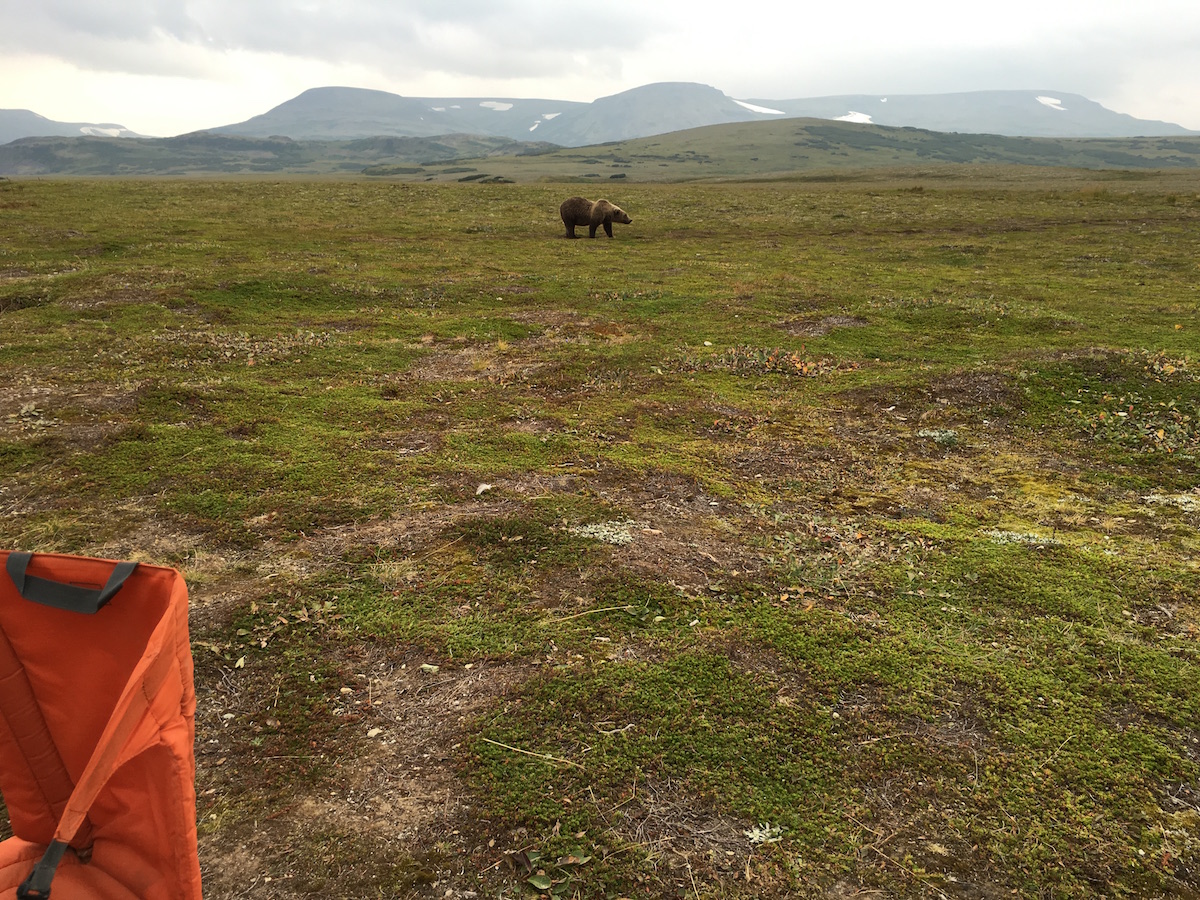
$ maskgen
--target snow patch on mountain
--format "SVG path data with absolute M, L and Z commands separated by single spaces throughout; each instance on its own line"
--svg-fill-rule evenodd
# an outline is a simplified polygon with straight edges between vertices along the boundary
M 735 99 L 734 102 L 750 111 L 758 113 L 776 115 L 786 115 L 786 112 L 781 110 L 759 106 Z
M 498 101 L 484 101 L 480 103 L 480 107 L 491 109 L 498 111 L 507 111 L 512 109 L 514 105 L 513 103 L 502 102 Z
M 851 110 L 848 114 L 834 118 L 835 121 L 840 121 L 861 124 L 873 124 L 871 115 Z
M 1062 111 L 1066 111 L 1066 108 L 1061 105 L 1061 101 L 1059 99 L 1046 96 L 1036 96 L 1037 101 L 1050 108 Z
M 556 111 L 555 113 L 550 113 L 542 114 L 541 118 L 535 121 L 531 127 L 530 125 L 529 131 L 532 132 L 536 130 L 542 122 L 544 120 L 548 121 L 553 119 L 562 114 Z

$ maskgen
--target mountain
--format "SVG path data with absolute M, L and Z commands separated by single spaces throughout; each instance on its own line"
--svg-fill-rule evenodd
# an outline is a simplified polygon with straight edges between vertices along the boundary
M 569 111 L 549 122 L 538 132 L 541 139 L 565 146 L 582 146 L 661 134 L 709 125 L 762 120 L 773 117 L 756 112 L 732 99 L 715 88 L 693 83 L 656 83 L 602 98 Z
M 1114 112 L 1081 95 L 1045 90 L 1041 91 L 986 91 L 931 95 L 848 95 L 780 101 L 752 100 L 753 104 L 774 109 L 777 115 L 791 117 L 810 117 L 854 122 L 919 128 L 933 131 L 1035 137 L 1110 137 L 1169 136 L 1197 133 L 1171 123 L 1138 119 L 1130 115 Z
M 948 133 L 1088 138 L 1177 136 L 1197 133 L 1171 123 L 1140 119 L 1108 109 L 1080 95 L 1051 91 L 992 91 L 921 95 L 850 95 L 788 100 L 737 100 L 713 87 L 694 83 L 668 82 L 646 85 L 589 102 L 509 98 L 415 98 L 382 91 L 347 87 L 315 87 L 247 121 L 208 129 L 207 133 L 227 136 L 342 141 L 380 136 L 433 138 L 456 134 L 521 141 L 543 141 L 571 148 L 656 135 L 710 125 L 798 118 L 815 118 L 915 128 Z M 56 123 L 25 110 L 0 110 L 0 145 L 24 136 L 136 136 L 121 126 Z
M 453 133 L 488 135 L 516 140 L 542 140 L 566 146 L 578 146 L 681 130 L 704 125 L 764 119 L 712 87 L 689 83 L 661 83 L 648 85 L 588 103 L 539 99 L 491 98 L 409 98 L 381 91 L 342 87 L 315 88 L 245 122 L 208 129 L 213 133 L 265 138 L 282 134 L 297 140 L 344 140 L 378 135 L 431 136 Z
M 431 136 L 450 133 L 467 133 L 525 140 L 536 139 L 573 147 L 648 136 L 716 124 L 806 117 L 921 128 L 934 131 L 1022 136 L 1088 137 L 1171 136 L 1195 133 L 1171 123 L 1143 120 L 1109 110 L 1082 96 L 1051 91 L 989 91 L 951 94 L 882 96 L 852 95 L 778 101 L 765 99 L 737 101 L 713 87 L 692 83 L 658 83 L 639 87 L 588 103 L 539 99 L 487 98 L 411 98 L 380 91 L 341 87 L 315 88 L 245 122 L 214 128 L 212 132 L 257 137 L 284 135 L 297 140 L 349 139 L 374 135 Z
M 343 140 L 376 136 L 398 136 L 429 137 L 450 134 L 474 134 L 520 140 L 547 139 L 538 131 L 541 126 L 570 111 L 591 106 L 580 102 L 531 99 L 489 98 L 410 98 L 382 91 L 343 87 L 322 87 L 308 90 L 262 114 L 240 123 L 208 129 L 211 133 L 263 138 L 282 135 L 298 140 Z
M 120 125 L 108 123 L 104 124 L 68 123 L 53 121 L 28 110 L 18 109 L 0 109 L 0 145 L 23 137 L 46 136 L 90 136 L 137 137 L 140 136 Z

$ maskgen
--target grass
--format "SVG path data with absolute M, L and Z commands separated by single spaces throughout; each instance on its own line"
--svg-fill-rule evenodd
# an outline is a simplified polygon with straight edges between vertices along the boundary
M 555 222 L 562 184 L 418 184 L 305 181 L 11 181 L 0 187 L 0 546 L 142 559 L 181 567 L 192 592 L 202 863 L 210 896 L 238 896 L 253 875 L 270 875 L 272 897 L 309 896 L 339 886 L 378 896 L 724 896 L 1197 896 L 1200 891 L 1200 714 L 1194 689 L 1200 621 L 1198 308 L 1195 295 L 1200 183 L 1194 176 L 987 169 L 946 177 L 903 171 L 865 180 L 668 185 L 623 183 L 617 200 L 635 219 L 612 239 L 564 241 Z

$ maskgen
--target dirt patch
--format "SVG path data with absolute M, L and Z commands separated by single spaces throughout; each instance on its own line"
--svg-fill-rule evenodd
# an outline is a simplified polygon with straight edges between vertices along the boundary
M 604 470 L 589 478 L 589 491 L 615 508 L 629 510 L 633 520 L 629 530 L 633 540 L 614 553 L 614 560 L 623 568 L 660 580 L 669 572 L 671 585 L 686 591 L 702 590 L 730 576 L 749 576 L 762 572 L 765 564 L 761 555 L 743 544 L 744 532 L 757 530 L 756 520 L 739 505 L 707 492 L 703 487 L 681 476 L 654 472 L 635 477 L 619 470 Z
M 899 424 L 907 423 L 910 427 L 947 423 L 957 418 L 970 421 L 986 420 L 993 425 L 1002 425 L 1008 412 L 1018 407 L 1018 395 L 1010 377 L 1004 373 L 993 371 L 960 371 L 931 380 L 926 384 L 896 385 L 855 389 L 839 394 L 843 412 Z
M 362 828 L 378 828 L 403 838 L 414 838 L 438 822 L 444 826 L 457 818 L 465 792 L 457 787 L 453 764 L 461 743 L 469 737 L 464 725 L 527 678 L 527 668 L 483 663 L 459 668 L 437 665 L 413 657 L 399 663 L 379 663 L 374 671 L 361 675 L 354 684 L 344 687 L 334 712 L 344 715 L 370 711 L 370 717 L 359 724 L 370 741 L 367 755 L 343 764 L 342 784 L 346 792 L 344 796 L 310 800 L 314 810 L 339 822 L 354 821 Z
M 870 324 L 867 320 L 861 317 L 846 315 L 831 315 L 818 318 L 810 317 L 790 320 L 779 323 L 775 326 L 795 337 L 815 337 L 824 336 L 836 328 L 845 328 L 864 327 Z
M 201 838 L 207 898 L 245 897 L 248 882 L 255 881 L 260 896 L 306 896 L 360 856 L 392 866 L 391 879 L 408 882 L 420 894 L 442 897 L 448 887 L 434 884 L 438 878 L 454 880 L 458 871 L 463 891 L 479 885 L 478 875 L 466 872 L 455 859 L 479 847 L 466 791 L 455 768 L 471 735 L 467 727 L 480 713 L 520 686 L 532 670 L 529 666 L 481 664 L 461 666 L 434 664 L 415 653 L 396 659 L 379 650 L 362 659 L 345 661 L 355 673 L 329 692 L 333 716 L 362 732 L 348 743 L 360 751 L 337 758 L 321 790 L 279 799 L 241 829 L 235 842 L 225 830 Z M 209 696 L 198 711 L 201 748 L 213 742 L 210 731 L 229 714 L 235 722 L 255 713 L 264 698 L 220 692 Z M 219 783 L 225 758 L 219 749 L 198 754 L 202 820 L 206 798 L 220 792 L 209 784 Z M 325 844 L 335 835 L 339 850 Z
M 165 297 L 159 290 L 127 288 L 100 289 L 90 296 L 85 297 L 81 296 L 62 302 L 63 308 L 80 311 L 85 310 L 98 309 L 119 304 L 146 305 L 153 303 L 162 303 Z
M 384 432 L 369 434 L 360 441 L 360 446 L 368 450 L 386 452 L 402 457 L 435 452 L 442 446 L 443 437 L 440 432 L 425 430 L 414 430 L 399 432 Z
M 554 352 L 568 345 L 593 343 L 622 344 L 641 339 L 639 332 L 617 322 L 578 316 L 569 311 L 547 312 L 524 312 L 511 317 L 515 321 L 538 326 L 541 333 L 515 340 L 468 344 L 468 338 L 460 336 L 447 343 L 438 343 L 431 334 L 422 338 L 421 346 L 430 350 L 403 373 L 389 377 L 389 381 L 415 380 L 425 382 L 454 381 L 504 384 L 532 382 L 535 378 L 551 382 L 563 363 L 556 361 Z
M 748 835 L 755 823 L 718 813 L 671 780 L 635 785 L 630 803 L 623 808 L 621 818 L 613 830 L 625 840 L 638 844 L 651 854 L 659 854 L 669 870 L 710 869 L 712 874 L 727 876 L 742 871 L 752 853 L 753 846 Z
M 505 429 L 514 432 L 539 436 L 556 434 L 561 432 L 563 428 L 562 423 L 551 419 L 514 417 L 504 420 L 503 425 Z
M 14 372 L 9 380 L 6 391 L 0 394 L 0 440 L 17 441 L 34 439 L 51 435 L 78 448 L 92 448 L 127 425 L 127 416 L 136 409 L 138 388 L 131 384 L 90 383 L 74 385 L 46 384 L 27 373 Z
M 532 374 L 541 368 L 542 364 L 533 360 L 502 355 L 493 349 L 469 347 L 451 351 L 437 350 L 416 361 L 404 377 L 427 382 L 444 382 L 448 381 L 501 383 L 528 380 Z

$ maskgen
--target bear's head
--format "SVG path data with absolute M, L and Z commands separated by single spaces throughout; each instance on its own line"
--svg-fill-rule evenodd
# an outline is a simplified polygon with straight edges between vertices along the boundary
M 623 209 L 614 206 L 611 213 L 613 222 L 624 224 L 631 224 L 632 220 L 628 214 Z

